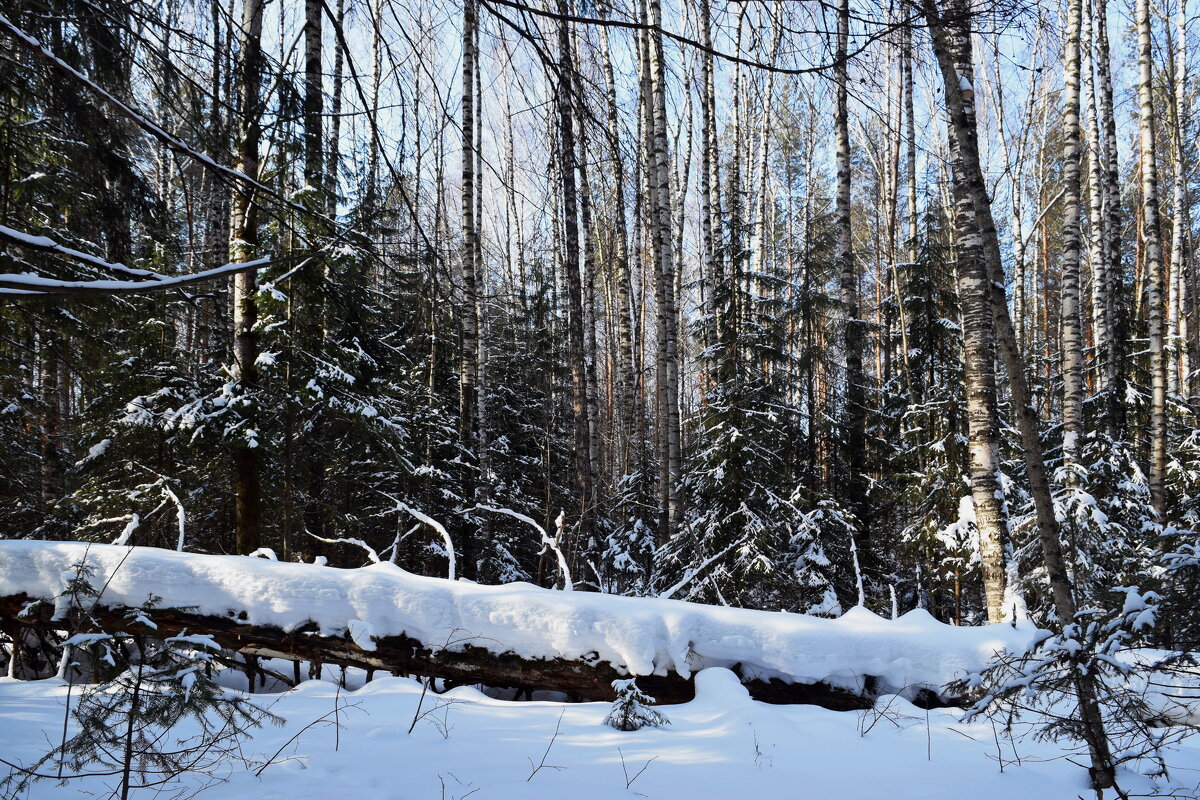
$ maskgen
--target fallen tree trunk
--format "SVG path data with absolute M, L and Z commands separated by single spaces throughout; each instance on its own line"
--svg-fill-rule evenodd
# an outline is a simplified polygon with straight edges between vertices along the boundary
M 733 669 L 756 699 L 778 703 L 810 703 L 837 709 L 864 708 L 882 694 L 900 694 L 926 705 L 954 703 L 941 687 L 983 668 L 998 652 L 1022 652 L 1037 632 L 1029 626 L 958 627 L 942 624 L 920 609 L 889 620 L 858 607 L 835 619 L 798 614 L 717 607 L 671 600 L 549 590 L 522 583 L 493 586 L 414 575 L 388 563 L 350 570 L 237 556 L 191 554 L 144 547 L 10 540 L 0 542 L 0 627 L 19 643 L 32 642 L 30 660 L 41 653 L 43 674 L 55 660 L 52 632 L 68 628 L 67 578 L 85 571 L 100 598 L 84 600 L 100 626 L 162 637 L 183 631 L 208 635 L 252 666 L 258 658 L 269 657 L 440 678 L 451 683 L 557 691 L 588 700 L 612 699 L 611 681 L 637 675 L 640 687 L 663 702 L 683 702 L 693 697 L 692 674 L 709 666 Z M 131 629 L 130 612 L 142 609 L 150 596 L 157 631 Z
M 128 631 L 158 638 L 186 633 L 210 635 L 228 651 L 245 656 L 302 661 L 442 679 L 456 685 L 482 684 L 530 691 L 543 690 L 562 692 L 587 701 L 613 700 L 612 681 L 629 676 L 603 661 L 527 658 L 511 653 L 497 653 L 467 642 L 455 642 L 455 649 L 433 647 L 404 635 L 373 637 L 374 649 L 363 649 L 348 636 L 322 636 L 313 623 L 288 632 L 274 626 L 251 625 L 232 615 L 223 617 L 199 614 L 176 608 L 159 608 L 147 613 L 135 608 L 98 606 L 89 613 L 107 632 Z M 67 624 L 54 618 L 54 602 L 21 594 L 0 598 L 0 628 L 11 641 L 21 641 L 26 657 L 33 656 L 40 665 L 57 663 L 56 634 Z M 813 704 L 836 710 L 868 709 L 875 701 L 875 681 L 868 676 L 859 692 L 823 683 L 789 683 L 776 679 L 743 678 L 743 683 L 755 699 L 776 704 Z M 638 685 L 660 703 L 684 703 L 694 698 L 694 679 L 675 674 L 639 676 Z M 948 703 L 931 690 L 918 691 L 915 701 L 934 708 Z M 134 621 L 137 612 L 146 613 L 157 627 L 152 630 Z

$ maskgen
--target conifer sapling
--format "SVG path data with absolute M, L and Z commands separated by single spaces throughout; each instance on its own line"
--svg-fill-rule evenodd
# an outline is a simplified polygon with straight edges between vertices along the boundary
M 635 731 L 645 727 L 659 727 L 671 723 L 664 715 L 649 706 L 655 700 L 643 692 L 636 686 L 636 678 L 612 681 L 612 685 L 617 695 L 603 724 L 622 731 Z

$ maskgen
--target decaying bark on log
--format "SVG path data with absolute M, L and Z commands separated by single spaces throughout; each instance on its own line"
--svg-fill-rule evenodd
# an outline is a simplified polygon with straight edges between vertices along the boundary
M 321 636 L 312 624 L 287 632 L 277 627 L 251 625 L 232 611 L 228 617 L 202 615 L 175 608 L 159 608 L 149 613 L 159 636 L 176 635 L 186 629 L 189 634 L 207 634 L 225 648 L 244 657 L 267 657 L 384 671 L 397 675 L 418 675 L 439 678 L 456 685 L 481 684 L 525 690 L 559 691 L 586 701 L 613 700 L 612 680 L 625 677 L 612 664 L 586 655 L 576 660 L 528 658 L 510 652 L 499 654 L 469 642 L 469 631 L 449 649 L 403 636 L 374 637 L 375 650 L 364 650 L 348 637 Z M 855 692 L 823 683 L 789 683 L 776 679 L 742 678 L 752 698 L 775 704 L 812 704 L 839 711 L 870 708 L 878 694 L 874 677 L 864 676 L 860 688 Z M 26 632 L 45 633 L 64 626 L 64 622 L 52 620 L 54 604 L 21 594 L 0 598 L 0 629 L 11 640 L 31 641 Z M 694 697 L 694 682 L 673 672 L 665 676 L 639 676 L 638 685 L 660 703 L 685 703 Z M 133 609 L 121 607 L 99 607 L 90 613 L 106 631 L 128 630 L 145 634 L 147 629 L 126 617 Z M 949 705 L 954 701 L 922 688 L 913 699 L 917 704 L 930 707 Z M 42 663 L 54 663 L 55 655 L 42 653 Z M 50 637 L 42 636 L 35 640 L 45 643 Z M 738 664 L 731 669 L 741 675 Z

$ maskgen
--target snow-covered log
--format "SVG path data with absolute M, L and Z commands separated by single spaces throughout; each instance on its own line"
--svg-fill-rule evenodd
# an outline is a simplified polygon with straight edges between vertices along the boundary
M 998 651 L 1023 651 L 1035 634 L 1032 628 L 997 625 L 973 628 L 944 625 L 919 609 L 891 621 L 858 607 L 838 619 L 710 606 L 679 601 L 548 590 L 522 583 L 492 586 L 414 575 L 386 562 L 350 570 L 245 557 L 189 554 L 144 547 L 0 540 L 0 623 L 10 635 L 21 626 L 54 628 L 54 599 L 64 591 L 64 574 L 84 559 L 94 569 L 93 584 L 104 589 L 95 611 L 105 625 L 124 625 L 128 610 L 142 606 L 151 595 L 161 599 L 152 615 L 160 636 L 181 630 L 209 634 L 228 649 L 245 654 L 306 660 L 446 678 L 455 682 L 565 691 L 590 700 L 612 699 L 612 680 L 636 674 L 641 686 L 664 703 L 690 699 L 692 673 L 709 665 L 732 668 L 756 698 L 773 702 L 808 702 L 842 709 L 862 707 L 882 693 L 901 693 L 930 704 L 953 701 L 940 693 L 948 682 L 978 669 Z M 19 617 L 32 600 L 47 601 Z

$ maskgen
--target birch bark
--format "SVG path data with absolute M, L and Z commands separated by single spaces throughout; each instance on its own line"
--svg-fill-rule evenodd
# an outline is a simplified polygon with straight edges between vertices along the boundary
M 258 382 L 257 281 L 256 271 L 238 273 L 233 280 L 233 379 L 235 396 L 243 421 L 234 444 L 234 469 L 235 527 L 236 547 L 239 554 L 249 554 L 261 547 L 262 517 L 261 461 L 256 432 L 258 421 L 256 391 Z M 245 0 L 239 38 L 240 57 L 237 66 L 237 79 L 241 101 L 238 111 L 238 140 L 236 170 L 254 178 L 258 176 L 261 104 L 260 95 L 263 0 Z M 231 203 L 229 257 L 231 262 L 244 263 L 254 259 L 258 245 L 257 206 L 252 187 L 240 185 L 234 188 Z

